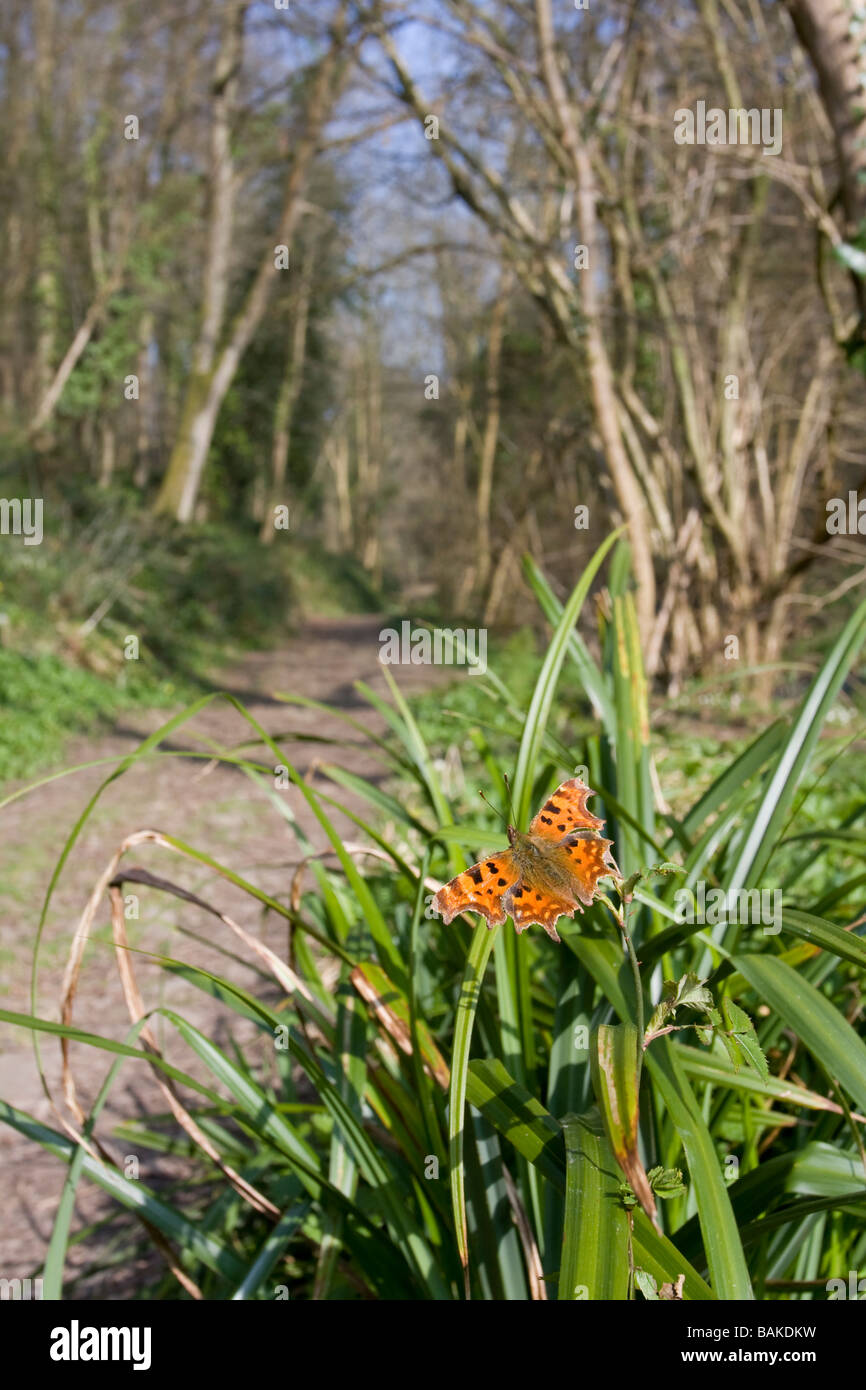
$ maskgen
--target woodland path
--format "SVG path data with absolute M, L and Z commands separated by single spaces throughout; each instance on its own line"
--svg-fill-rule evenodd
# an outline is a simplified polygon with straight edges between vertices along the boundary
M 127 834 L 149 827 L 178 836 L 284 902 L 301 854 L 290 827 L 244 772 L 199 759 L 175 757 L 143 760 L 107 787 L 72 852 L 56 889 L 44 933 L 37 1014 L 58 1019 L 60 988 L 71 938 L 94 884 Z M 290 692 L 325 701 L 382 733 L 384 724 L 352 686 L 359 679 L 386 693 L 379 657 L 378 616 L 310 621 L 281 651 L 250 654 L 220 679 L 220 688 L 233 693 L 271 735 L 285 735 L 280 744 L 293 764 L 307 774 L 314 761 L 332 760 L 368 777 L 380 777 L 381 764 L 362 737 L 335 717 L 276 701 L 271 692 Z M 2 915 L 0 998 L 7 1009 L 30 1013 L 29 978 L 31 954 L 44 894 L 66 839 L 90 796 L 111 769 L 108 763 L 49 783 L 0 811 L 0 911 Z M 6 1125 L 0 1123 L 0 1278 L 38 1275 L 52 1226 L 66 1167 Z M 214 951 L 211 939 L 240 954 L 244 947 L 219 920 L 171 895 L 140 889 L 140 921 L 129 926 L 132 943 L 219 971 L 249 988 L 263 988 L 260 976 Z M 286 924 L 214 872 L 153 845 L 131 849 L 124 861 L 180 883 L 256 934 L 285 958 Z M 85 956 L 72 1021 L 79 1027 L 121 1040 L 130 1026 L 108 934 L 107 899 Z M 232 1036 L 250 1039 L 256 1031 L 193 986 L 137 961 L 136 972 L 146 1007 L 167 1002 L 220 1045 Z M 29 1035 L 0 1024 L 0 1097 L 54 1128 L 59 1126 L 41 1085 Z M 107 735 L 71 739 L 62 759 L 63 768 L 100 758 L 121 759 L 170 717 L 171 711 L 136 711 Z M 217 699 L 171 735 L 166 748 L 201 750 L 203 736 L 227 748 L 255 735 L 229 702 Z M 167 1108 L 148 1071 L 139 1063 L 124 1065 L 98 1128 L 107 1137 L 116 1121 Z M 122 1264 L 76 1287 L 72 1298 L 124 1298 L 148 1273 Z M 93 1099 L 111 1061 L 109 1054 L 80 1046 L 72 1049 L 76 1080 L 84 1104 Z M 112 1206 L 93 1185 L 81 1183 L 73 1230 L 109 1212 Z M 178 1173 L 177 1161 L 147 1152 L 141 1156 L 140 1178 L 157 1189 Z M 407 694 L 448 679 L 454 672 L 406 665 L 395 673 Z M 317 848 L 325 846 L 322 832 L 296 790 L 288 789 L 291 808 Z M 43 1063 L 53 1094 L 59 1099 L 59 1043 L 42 1034 Z M 70 1252 L 68 1271 L 92 1262 L 93 1245 Z M 344 741 L 339 748 L 291 738 L 292 733 Z M 187 1067 L 190 1054 L 173 1046 L 170 1055 Z M 360 832 L 343 818 L 346 837 L 357 841 Z M 340 800 L 353 805 L 350 795 L 328 786 Z

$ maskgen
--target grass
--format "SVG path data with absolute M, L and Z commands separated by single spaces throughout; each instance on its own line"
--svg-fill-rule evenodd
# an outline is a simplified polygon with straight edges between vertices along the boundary
M 866 637 L 866 603 L 855 609 L 829 647 L 796 709 L 752 729 L 733 751 L 688 746 L 677 771 L 670 748 L 658 748 L 639 652 L 625 547 L 606 543 L 564 606 L 530 563 L 526 573 L 553 632 L 533 679 L 513 689 L 507 663 L 466 684 L 454 721 L 447 724 L 429 701 L 410 707 L 392 680 L 388 699 L 358 687 L 388 727 L 384 739 L 356 716 L 334 711 L 379 757 L 382 777 L 367 780 L 330 763 L 309 783 L 236 700 L 240 739 L 261 739 L 260 758 L 227 751 L 309 855 L 309 890 L 277 901 L 200 846 L 165 837 L 134 845 L 129 856 L 145 865 L 151 843 L 212 875 L 204 910 L 214 931 L 222 877 L 288 924 L 290 950 L 283 960 L 224 918 L 230 946 L 257 961 L 263 988 L 252 991 L 163 954 L 160 967 L 197 985 L 260 1034 L 260 1045 L 219 1047 L 167 1006 L 139 1015 L 133 978 L 138 966 L 119 908 L 125 862 L 108 894 L 132 1025 L 122 1045 L 79 1025 L 106 1060 L 105 1084 L 91 1112 L 78 1114 L 79 1142 L 4 1104 L 0 1117 L 65 1163 L 68 1175 L 44 1268 L 45 1297 L 75 1296 L 65 1273 L 76 1185 L 96 1182 L 130 1217 L 128 1253 L 156 1239 L 166 1275 L 140 1292 L 146 1298 L 508 1300 L 655 1299 L 677 1286 L 687 1300 L 826 1298 L 828 1281 L 864 1266 L 866 1059 L 860 994 L 866 944 L 853 912 L 860 896 L 866 799 L 851 753 L 863 736 L 861 717 L 826 728 Z M 434 887 L 503 841 L 502 829 L 476 791 L 504 800 L 507 771 L 520 824 L 576 766 L 585 767 L 625 881 L 609 880 L 586 915 L 559 920 L 562 943 L 458 918 L 447 928 L 428 913 Z M 85 1142 L 122 1068 L 149 1066 L 166 1086 L 166 1110 L 124 1126 L 124 1142 L 155 1154 L 177 1146 L 188 1158 L 188 1173 L 173 1189 L 128 1182 Z M 767 934 L 759 921 L 684 921 L 676 893 L 698 887 L 782 892 L 781 931 Z M 580 610 L 596 570 L 608 587 L 597 661 L 580 635 Z M 0 1018 L 34 1037 L 79 1037 L 75 1024 L 0 1011 Z M 202 708 L 207 696 L 167 723 L 111 774 L 120 776 Z M 333 853 L 323 862 L 292 811 L 302 798 Z M 333 818 L 341 809 L 378 858 L 348 848 Z M 287 765 L 295 796 L 286 799 L 273 786 L 274 764 Z M 163 877 L 134 891 L 163 896 L 183 891 Z M 166 1055 L 144 1045 L 149 1024 L 171 1040 Z M 98 792 L 69 836 L 69 855 L 100 797 Z M 666 779 L 673 794 L 660 806 L 656 786 Z M 459 768 L 443 744 L 459 745 Z

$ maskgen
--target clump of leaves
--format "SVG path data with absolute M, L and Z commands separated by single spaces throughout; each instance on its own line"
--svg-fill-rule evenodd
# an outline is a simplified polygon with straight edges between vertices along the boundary
M 662 1199 L 669 1199 L 686 1194 L 686 1188 L 681 1170 L 675 1168 L 665 1169 L 661 1164 L 649 1169 L 646 1176 L 653 1194 Z M 619 1187 L 619 1192 L 622 1202 L 629 1210 L 638 1205 L 638 1199 L 628 1182 L 622 1182 Z
M 715 1035 L 720 1036 L 736 1072 L 744 1062 L 766 1080 L 769 1076 L 769 1068 L 751 1019 L 733 1000 L 723 997 L 717 1009 L 714 998 L 705 981 L 688 971 L 677 981 L 664 981 L 661 1001 L 656 1005 L 644 1035 L 644 1049 L 656 1037 L 690 1027 L 694 1029 L 701 1042 L 711 1047 Z M 704 1022 L 679 1024 L 672 1021 L 681 1009 L 689 1009 L 704 1015 Z
M 665 1282 L 659 1286 L 654 1276 L 641 1268 L 635 1270 L 635 1283 L 645 1299 L 649 1301 L 681 1301 L 684 1296 L 684 1291 L 685 1276 L 681 1274 L 675 1283 Z

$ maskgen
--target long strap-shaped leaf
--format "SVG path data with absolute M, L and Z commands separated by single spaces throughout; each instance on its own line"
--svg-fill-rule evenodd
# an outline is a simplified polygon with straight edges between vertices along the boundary
M 569 647 L 570 638 L 584 602 L 604 559 L 621 534 L 621 529 L 611 534 L 594 553 L 563 609 L 549 646 L 537 680 L 527 715 L 517 761 L 514 790 L 514 807 L 519 828 L 524 828 L 528 822 L 533 782 L 561 668 Z
M 838 1009 L 798 971 L 774 956 L 763 954 L 732 957 L 732 962 L 764 1002 L 789 1025 L 815 1059 L 822 1065 L 830 1078 L 837 1080 L 854 1100 L 861 1111 L 866 1110 L 866 1045 Z
M 469 1288 L 468 1263 L 469 1258 L 465 1196 L 465 1177 L 463 1151 L 467 1076 L 473 1026 L 484 973 L 500 927 L 484 930 L 479 924 L 473 934 L 456 1012 L 449 1094 L 449 1149 L 451 1194 L 458 1250 L 465 1277 L 467 1297 Z
M 798 783 L 819 736 L 826 714 L 837 694 L 866 635 L 866 600 L 858 606 L 820 668 L 806 696 L 793 726 L 780 752 L 763 794 L 753 813 L 725 886 L 734 889 L 758 883 L 776 846 Z
M 471 1063 L 468 1079 L 468 1101 L 483 1112 L 519 1153 L 535 1166 L 548 1182 L 562 1194 L 566 1188 L 565 1153 L 561 1127 L 545 1107 L 510 1075 L 499 1061 L 475 1061 Z M 658 1283 L 676 1283 L 681 1274 L 685 1275 L 684 1298 L 711 1301 L 713 1293 L 691 1264 L 666 1236 L 657 1231 L 641 1210 L 634 1211 L 633 1243 L 636 1264 L 651 1273 Z M 587 1224 L 603 1223 L 603 1213 L 592 1209 L 592 1203 L 584 1205 L 583 1213 Z M 581 1257 L 581 1268 L 587 1268 L 585 1259 L 603 1259 L 600 1249 L 595 1256 L 585 1249 Z M 595 1278 L 577 1281 L 588 1287 L 595 1282 Z M 610 1171 L 614 1173 L 613 1160 L 609 1157 Z
M 614 711 L 607 680 L 597 665 L 583 639 L 577 631 L 573 630 L 569 637 L 568 651 L 577 668 L 579 679 L 606 731 L 612 736 L 615 723 Z M 548 581 L 530 555 L 523 559 L 524 573 L 551 627 L 557 627 L 564 606 L 556 597 Z
M 587 1298 L 594 1301 L 626 1300 L 629 1289 L 628 1245 L 628 1215 L 619 1195 L 620 1179 L 597 1110 L 582 1116 L 568 1115 L 563 1123 L 566 1154 L 566 1183 L 565 1210 L 558 1290 L 559 1301 Z
M 686 1077 L 677 1060 L 677 1047 L 666 1038 L 659 1038 L 646 1052 L 646 1064 L 683 1145 L 689 1172 L 695 1191 L 709 1270 L 716 1297 L 725 1300 L 752 1299 L 753 1295 L 749 1273 L 726 1186 L 720 1168 L 714 1142 Z M 605 996 L 623 1020 L 632 1017 L 634 1007 L 629 1005 L 630 979 L 623 984 L 620 977 L 621 957 L 613 942 L 570 936 L 566 942 L 593 975 Z
M 636 1026 L 628 1020 L 617 1025 L 601 1024 L 591 1038 L 590 1055 L 593 1088 L 612 1154 L 625 1175 L 646 1214 L 655 1222 L 657 1218 L 655 1201 L 638 1150 L 639 1101 L 638 1035 Z

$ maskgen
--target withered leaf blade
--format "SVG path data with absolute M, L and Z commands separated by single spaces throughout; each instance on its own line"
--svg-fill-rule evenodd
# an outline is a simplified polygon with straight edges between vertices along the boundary
M 617 1025 L 601 1025 L 596 1031 L 590 1051 L 591 1071 L 594 1091 L 614 1155 L 644 1211 L 658 1229 L 657 1210 L 654 1196 L 638 1152 L 638 1099 L 637 1030 L 633 1023 L 625 1022 Z
M 351 982 L 376 1018 L 382 1028 L 401 1051 L 408 1056 L 412 1055 L 412 1044 L 407 1001 L 378 964 L 367 961 L 354 967 L 350 975 Z M 435 1044 L 425 1023 L 419 1019 L 417 1025 L 422 1063 L 428 1074 L 444 1089 L 448 1087 L 450 1074 L 447 1064 Z

